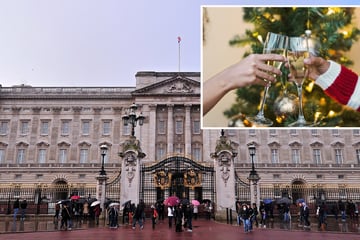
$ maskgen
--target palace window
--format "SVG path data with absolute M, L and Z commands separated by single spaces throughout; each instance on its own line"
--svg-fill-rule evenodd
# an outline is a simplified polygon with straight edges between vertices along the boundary
M 332 135 L 335 136 L 339 136 L 340 134 L 339 133 L 339 129 L 335 128 L 330 131 L 332 131 Z
M 277 134 L 276 129 L 270 129 L 269 132 L 270 136 L 276 136 Z
M 290 135 L 293 136 L 297 136 L 298 134 L 296 129 L 290 129 Z
M 158 121 L 158 134 L 165 134 L 166 132 L 165 120 L 161 119 Z
M 311 135 L 314 136 L 318 136 L 319 135 L 318 130 L 319 129 L 311 129 Z
M 175 133 L 178 134 L 183 134 L 183 121 L 181 120 L 176 120 L 175 123 Z
M 322 160 L 321 162 L 321 150 L 319 149 L 313 149 L 313 160 L 314 164 L 321 164 Z
M 356 155 L 357 163 L 360 164 L 360 149 L 356 149 Z
M 279 158 L 278 149 L 271 149 L 271 163 L 276 164 L 280 163 L 279 162 Z
M 105 135 L 110 135 L 111 133 L 111 120 L 104 120 L 102 124 L 102 134 Z
M 40 127 L 40 135 L 49 135 L 49 126 L 50 122 L 47 120 L 42 120 L 40 124 L 41 124 Z
M 69 135 L 70 133 L 70 120 L 62 120 L 61 125 L 61 135 Z
M 343 162 L 343 156 L 342 149 L 338 148 L 336 148 L 335 150 L 334 148 L 335 154 L 335 163 L 338 164 L 342 164 Z
M 59 163 L 62 164 L 66 163 L 67 161 L 68 150 L 66 149 L 60 149 L 59 152 Z
M 291 155 L 292 163 L 296 164 L 300 164 L 300 150 L 298 149 L 291 149 Z
M 8 121 L 1 121 L 0 124 L 0 135 L 7 135 L 8 131 Z
M 201 156 L 202 158 L 201 153 L 201 148 L 199 147 L 194 147 L 192 150 L 193 153 L 192 154 L 195 161 L 201 161 Z
M 47 150 L 45 149 L 39 149 L 38 152 L 38 163 L 42 164 L 45 163 L 46 163 L 46 156 Z
M 127 136 L 130 135 L 132 125 L 131 127 L 131 124 L 126 124 L 128 125 L 123 125 L 123 135 Z
M 90 133 L 90 120 L 82 120 L 82 125 L 81 127 L 82 135 L 89 135 Z
M 20 149 L 17 150 L 16 161 L 17 164 L 20 164 L 25 163 L 25 149 L 20 148 Z
M 353 129 L 353 135 L 355 136 L 359 136 L 360 134 L 360 129 Z
M 160 144 L 157 146 L 157 150 L 156 154 L 158 155 L 155 157 L 159 160 L 163 159 L 166 153 L 164 144 Z
M 4 149 L 0 149 L 0 164 L 3 164 L 5 161 L 5 150 Z
M 80 164 L 88 163 L 89 151 L 88 149 L 80 149 Z
M 195 120 L 193 123 L 193 133 L 196 134 L 200 134 L 201 130 L 200 125 L 200 121 L 199 120 Z
M 252 128 L 250 129 L 249 130 L 249 135 L 252 136 L 256 136 L 256 130 Z
M 23 135 L 27 135 L 29 132 L 29 121 L 21 121 L 20 124 L 20 134 Z

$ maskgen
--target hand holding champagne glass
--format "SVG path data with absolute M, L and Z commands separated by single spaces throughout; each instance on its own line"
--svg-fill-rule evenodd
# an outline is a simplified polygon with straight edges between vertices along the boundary
M 290 73 L 291 71 L 291 78 L 288 80 L 294 82 L 297 88 L 298 95 L 299 101 L 299 107 L 298 120 L 288 126 L 295 127 L 302 127 L 310 125 L 305 119 L 303 112 L 302 93 L 302 87 L 304 82 L 308 77 L 308 70 L 304 64 L 304 59 L 309 57 L 309 50 L 308 41 L 307 37 L 289 37 L 289 45 L 287 55 L 289 63 Z
M 269 32 L 267 35 L 264 45 L 263 53 L 266 54 L 270 53 L 275 54 L 279 54 L 285 56 L 286 56 L 286 52 L 288 41 L 288 37 L 286 36 Z M 271 82 L 266 79 L 263 80 L 267 83 L 264 90 L 264 94 L 261 101 L 260 105 L 260 109 L 257 115 L 253 117 L 249 117 L 248 119 L 253 125 L 263 127 L 270 126 L 274 123 L 269 119 L 264 116 L 264 106 L 266 101 L 267 93 L 271 85 Z M 271 61 L 267 61 L 267 64 L 275 67 L 279 69 L 280 69 L 283 63 L 284 62 L 269 60 Z

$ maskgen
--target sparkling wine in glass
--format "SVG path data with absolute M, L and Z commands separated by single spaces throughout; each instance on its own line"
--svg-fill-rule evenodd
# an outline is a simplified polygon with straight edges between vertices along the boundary
M 296 122 L 290 124 L 289 126 L 294 127 L 299 127 L 310 126 L 312 123 L 307 122 L 304 116 L 303 111 L 303 105 L 302 98 L 303 96 L 302 89 L 304 81 L 308 78 L 308 70 L 304 64 L 304 59 L 309 57 L 309 53 L 308 38 L 306 37 L 289 37 L 289 45 L 287 53 L 287 57 L 289 62 L 289 66 L 291 73 L 291 79 L 288 80 L 294 82 L 297 88 L 299 103 L 299 107 L 298 118 Z
M 264 43 L 263 54 L 279 54 L 285 56 L 288 43 L 288 37 L 283 35 L 270 32 L 268 32 L 266 39 Z M 253 126 L 264 127 L 268 127 L 273 124 L 272 120 L 264 116 L 264 108 L 267 96 L 268 91 L 271 85 L 271 82 L 264 79 L 267 84 L 264 89 L 264 93 L 262 99 L 260 103 L 260 107 L 259 111 L 256 116 L 247 118 L 252 124 Z M 268 61 L 267 64 L 275 67 L 280 69 L 283 63 L 278 61 Z

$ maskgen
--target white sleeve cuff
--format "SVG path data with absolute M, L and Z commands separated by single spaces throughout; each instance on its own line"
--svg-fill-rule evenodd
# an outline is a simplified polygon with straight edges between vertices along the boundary
M 331 60 L 327 61 L 330 63 L 329 69 L 323 74 L 318 77 L 315 82 L 318 85 L 324 90 L 325 90 L 330 86 L 332 85 L 335 80 L 339 75 L 341 71 L 341 65 Z

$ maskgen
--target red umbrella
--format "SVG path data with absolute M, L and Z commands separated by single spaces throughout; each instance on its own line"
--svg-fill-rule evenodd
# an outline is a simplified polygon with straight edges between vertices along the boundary
M 76 200 L 80 199 L 80 196 L 74 195 L 75 196 L 71 196 L 71 200 Z
M 174 206 L 180 203 L 180 199 L 178 197 L 174 196 L 172 196 L 168 197 L 168 198 L 164 200 L 164 204 L 170 206 Z
M 200 204 L 200 202 L 199 201 L 194 199 L 194 200 L 191 201 L 191 203 L 195 206 L 199 206 Z

